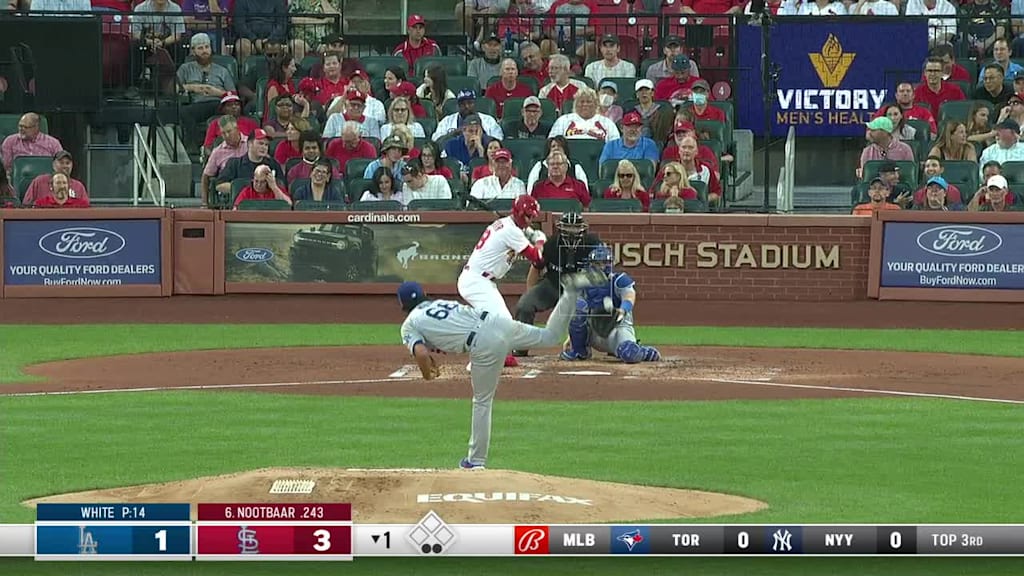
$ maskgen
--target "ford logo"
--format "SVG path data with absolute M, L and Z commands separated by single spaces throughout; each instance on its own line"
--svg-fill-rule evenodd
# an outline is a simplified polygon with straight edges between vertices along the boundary
M 110 230 L 88 227 L 74 227 L 55 230 L 41 237 L 38 243 L 40 249 L 47 253 L 61 258 L 78 259 L 92 259 L 110 256 L 119 252 L 125 248 L 126 242 L 124 237 Z
M 237 260 L 244 262 L 257 263 L 266 262 L 274 258 L 274 254 L 271 250 L 264 248 L 244 248 L 234 253 Z
M 973 257 L 988 254 L 1000 248 L 1003 242 L 1001 236 L 990 229 L 978 226 L 964 225 L 950 225 L 931 228 L 918 235 L 917 244 L 924 250 L 930 253 L 942 256 L 961 257 Z

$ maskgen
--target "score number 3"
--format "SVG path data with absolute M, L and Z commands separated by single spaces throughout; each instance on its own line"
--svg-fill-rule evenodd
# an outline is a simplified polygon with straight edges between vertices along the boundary
M 313 545 L 313 549 L 318 552 L 325 552 L 330 550 L 331 546 L 331 532 L 324 529 L 319 529 L 313 532 L 313 536 L 317 539 L 316 543 Z

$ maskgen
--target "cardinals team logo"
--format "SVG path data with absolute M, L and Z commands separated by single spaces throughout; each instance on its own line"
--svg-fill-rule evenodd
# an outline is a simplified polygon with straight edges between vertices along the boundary
M 625 545 L 629 551 L 633 551 L 634 547 L 643 542 L 644 538 L 639 530 L 635 530 L 620 535 L 615 539 L 617 540 L 625 544 Z

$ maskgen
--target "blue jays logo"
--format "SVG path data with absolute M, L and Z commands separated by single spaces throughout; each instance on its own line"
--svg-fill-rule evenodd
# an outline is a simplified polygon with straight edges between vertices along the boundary
M 644 539 L 639 530 L 632 530 L 634 531 L 619 535 L 616 539 L 624 543 L 629 551 L 632 551 L 636 545 L 644 541 Z

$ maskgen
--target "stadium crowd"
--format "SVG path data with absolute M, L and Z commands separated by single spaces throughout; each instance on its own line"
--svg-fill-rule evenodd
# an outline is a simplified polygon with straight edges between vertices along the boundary
M 467 197 L 509 201 L 525 191 L 544 201 L 596 211 L 708 211 L 721 205 L 735 174 L 733 106 L 713 75 L 679 36 L 658 37 L 648 53 L 634 35 L 621 35 L 594 16 L 626 13 L 625 4 L 598 0 L 481 0 L 456 6 L 456 16 L 465 26 L 467 55 L 448 55 L 428 34 L 430 23 L 417 13 L 407 17 L 407 37 L 387 56 L 352 57 L 332 0 L 191 0 L 181 5 L 169 0 L 147 0 L 135 5 L 130 27 L 132 46 L 147 57 L 131 58 L 130 83 L 181 96 L 182 140 L 202 164 L 202 205 L 230 208 L 309 208 L 442 209 L 462 207 Z M 1024 144 L 1020 142 L 1024 120 L 1024 68 L 1010 56 L 1021 48 L 1013 35 L 1024 27 L 1004 5 L 988 0 L 954 8 L 945 0 L 913 0 L 898 6 L 885 0 L 802 2 L 767 3 L 776 15 L 928 15 L 932 46 L 919 83 L 901 83 L 867 126 L 851 198 L 855 215 L 879 209 L 1004 210 L 1022 206 L 1014 186 L 1024 183 Z M 29 112 L 18 118 L 17 133 L 5 132 L 0 197 L 25 206 L 89 206 L 88 191 L 72 176 L 73 158 L 46 130 L 43 116 Z M 629 10 L 711 15 L 751 12 L 749 1 L 683 0 L 677 6 L 639 0 Z M 34 0 L 28 4 L 12 1 L 11 8 L 22 10 L 124 10 L 121 0 L 74 1 Z M 211 14 L 231 14 L 231 28 L 212 26 Z M 951 41 L 975 57 L 958 63 Z M 956 14 L 973 16 L 958 24 Z

